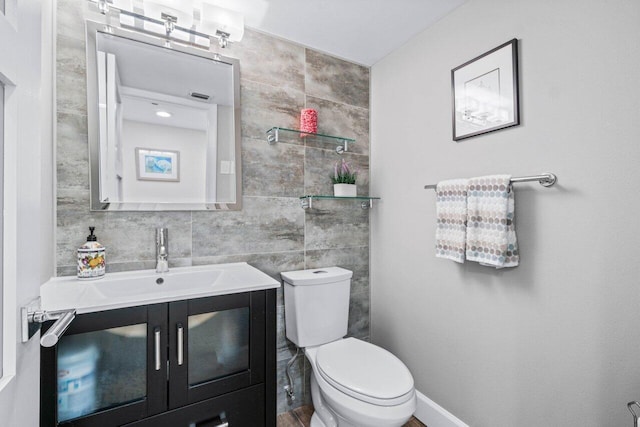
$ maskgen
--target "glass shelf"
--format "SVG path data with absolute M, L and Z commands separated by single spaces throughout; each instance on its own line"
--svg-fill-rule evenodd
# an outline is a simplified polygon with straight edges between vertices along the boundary
M 279 141 L 299 142 L 302 137 L 308 142 L 316 142 L 327 143 L 336 145 L 336 152 L 340 153 L 348 151 L 348 145 L 356 142 L 355 139 L 338 136 L 307 132 L 291 129 L 279 127 L 273 127 L 267 131 L 267 140 L 271 146 L 272 145 Z
M 373 207 L 373 200 L 380 200 L 380 197 L 362 196 L 344 196 L 322 195 L 307 195 L 299 197 L 301 201 L 301 208 L 306 209 L 312 208 L 313 201 L 314 199 L 335 200 L 348 200 L 361 201 L 361 205 L 362 209 L 369 209 Z

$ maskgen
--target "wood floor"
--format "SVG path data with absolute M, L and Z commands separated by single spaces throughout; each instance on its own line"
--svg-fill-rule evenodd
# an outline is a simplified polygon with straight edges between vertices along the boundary
M 309 404 L 295 409 L 292 411 L 278 415 L 277 420 L 277 427 L 309 427 L 313 409 Z M 426 427 L 423 423 L 412 417 L 412 419 L 403 426 L 405 427 Z

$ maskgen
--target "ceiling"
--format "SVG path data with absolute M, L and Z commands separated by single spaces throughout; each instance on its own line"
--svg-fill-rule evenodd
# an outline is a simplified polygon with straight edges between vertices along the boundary
M 123 119 L 166 126 L 205 131 L 209 130 L 209 113 L 217 114 L 211 106 L 234 106 L 233 73 L 231 65 L 213 60 L 127 39 L 104 33 L 97 33 L 97 47 L 99 51 L 115 55 L 116 79 L 123 110 Z M 209 96 L 207 100 L 191 97 L 193 92 Z M 162 111 L 170 113 L 170 117 L 160 117 L 155 113 Z
M 228 64 L 201 57 L 159 47 L 99 32 L 97 40 L 98 51 L 115 54 L 117 58 L 117 66 L 122 86 L 134 88 L 152 93 L 157 93 L 194 100 L 188 95 L 192 92 L 208 95 L 207 103 L 234 106 L 234 99 L 232 67 Z
M 208 0 L 223 7 L 242 12 L 245 17 L 245 25 L 263 32 L 284 38 L 332 55 L 367 66 L 371 66 L 446 15 L 467 0 L 277 0 Z

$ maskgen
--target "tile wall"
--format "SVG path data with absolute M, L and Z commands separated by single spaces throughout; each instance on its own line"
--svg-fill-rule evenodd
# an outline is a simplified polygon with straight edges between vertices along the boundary
M 306 107 L 318 109 L 319 131 L 355 138 L 356 142 L 343 157 L 361 170 L 359 194 L 368 194 L 369 156 L 369 69 L 283 40 L 248 29 L 242 42 L 220 53 L 239 58 L 241 67 L 243 210 L 234 212 L 89 212 L 89 200 L 84 25 L 84 18 L 103 19 L 88 10 L 87 2 L 75 0 L 57 0 L 57 231 L 57 275 L 75 274 L 75 250 L 84 240 L 90 225 L 96 226 L 96 234 L 107 248 L 108 272 L 154 268 L 154 229 L 161 226 L 170 229 L 170 267 L 245 261 L 278 279 L 281 271 L 336 265 L 353 270 L 349 325 L 349 335 L 367 339 L 369 335 L 369 214 L 356 203 L 329 201 L 315 202 L 313 210 L 301 210 L 298 197 L 303 194 L 330 194 L 332 190 L 328 176 L 339 157 L 330 146 L 305 146 L 304 142 L 267 145 L 264 132 L 273 126 L 297 128 L 301 109 Z M 279 290 L 278 307 L 278 413 L 284 412 L 309 402 L 309 364 L 301 357 L 293 367 L 296 399 L 289 401 L 282 390 L 286 382 L 285 365 L 295 350 L 285 339 L 283 298 Z

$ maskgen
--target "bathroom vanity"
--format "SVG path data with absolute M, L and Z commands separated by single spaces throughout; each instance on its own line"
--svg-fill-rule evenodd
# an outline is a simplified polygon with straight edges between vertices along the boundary
M 41 347 L 41 426 L 152 426 L 156 427 L 275 426 L 275 345 L 275 295 L 280 283 L 244 262 L 209 266 L 177 268 L 165 273 L 150 271 L 108 274 L 105 279 L 88 283 L 69 278 L 53 278 L 42 287 L 42 308 L 46 310 L 76 309 L 77 317 L 55 347 Z

